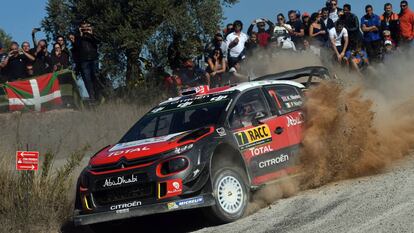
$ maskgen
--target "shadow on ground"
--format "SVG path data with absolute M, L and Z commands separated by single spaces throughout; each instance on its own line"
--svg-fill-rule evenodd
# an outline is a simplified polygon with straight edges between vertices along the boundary
M 178 233 L 195 231 L 206 227 L 213 226 L 208 221 L 201 211 L 193 210 L 188 210 L 184 211 L 180 211 L 171 213 L 148 216 L 104 223 L 94 225 L 90 227 L 75 227 L 71 222 L 62 227 L 62 233 L 113 233 L 125 232 L 132 233 L 138 232 L 141 233 L 152 232 L 156 233 L 163 232 L 171 232 Z

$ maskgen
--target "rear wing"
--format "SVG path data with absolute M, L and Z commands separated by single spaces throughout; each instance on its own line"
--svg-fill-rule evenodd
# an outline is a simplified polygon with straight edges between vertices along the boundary
M 302 84 L 307 88 L 320 82 L 323 80 L 327 80 L 334 79 L 331 75 L 329 71 L 326 67 L 318 66 L 308 66 L 310 67 L 299 68 L 301 69 L 290 70 L 283 72 L 262 76 L 255 79 L 252 81 L 275 80 L 289 80 L 298 82 Z

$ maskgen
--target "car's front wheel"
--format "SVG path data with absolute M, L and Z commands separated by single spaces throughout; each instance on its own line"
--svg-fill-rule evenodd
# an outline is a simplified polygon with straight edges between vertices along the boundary
M 249 199 L 249 190 L 247 187 L 247 179 L 245 174 L 241 168 L 235 167 L 226 167 L 219 169 L 212 175 L 213 193 L 216 200 L 216 205 L 211 207 L 208 211 L 208 213 L 213 220 L 218 223 L 225 223 L 234 221 L 243 217 L 247 207 Z

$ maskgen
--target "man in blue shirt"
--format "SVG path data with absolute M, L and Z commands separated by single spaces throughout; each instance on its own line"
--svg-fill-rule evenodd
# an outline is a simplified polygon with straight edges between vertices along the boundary
M 371 61 L 379 61 L 381 50 L 381 42 L 380 29 L 381 23 L 380 18 L 379 16 L 374 14 L 373 12 L 373 8 L 370 4 L 365 7 L 366 14 L 361 19 L 361 28 L 364 34 L 364 44 L 367 51 L 369 57 Z

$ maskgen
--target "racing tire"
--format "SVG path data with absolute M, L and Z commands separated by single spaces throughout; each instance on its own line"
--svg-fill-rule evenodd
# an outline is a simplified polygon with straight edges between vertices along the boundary
M 218 169 L 212 176 L 213 194 L 215 198 L 216 204 L 208 208 L 204 212 L 213 223 L 219 224 L 232 222 L 242 218 L 245 214 L 249 201 L 250 191 L 247 186 L 247 178 L 243 170 L 235 166 L 236 167 L 226 167 Z

